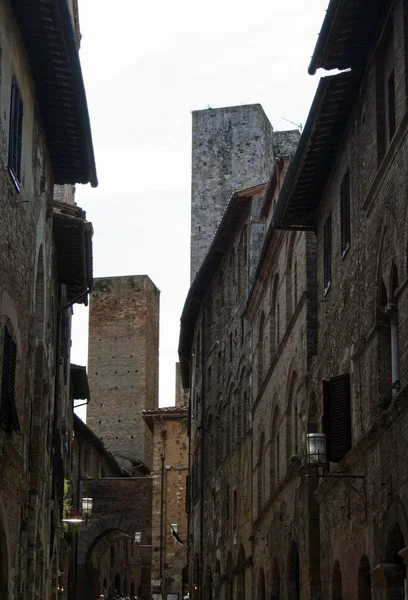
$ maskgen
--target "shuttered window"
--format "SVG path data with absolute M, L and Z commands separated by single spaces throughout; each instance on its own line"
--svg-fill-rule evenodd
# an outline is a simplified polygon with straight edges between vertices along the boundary
M 331 279 L 331 236 L 331 213 L 328 217 L 324 226 L 323 235 L 323 260 L 324 262 L 323 267 L 324 289 L 326 291 L 330 285 Z
M 17 348 L 7 327 L 5 327 L 3 341 L 3 355 L 1 379 L 0 414 L 0 427 L 10 434 L 14 430 L 20 431 L 19 422 L 15 402 L 15 376 Z
M 340 461 L 351 448 L 351 414 L 350 391 L 350 378 L 349 374 L 344 374 L 323 382 L 323 393 L 324 405 L 323 428 L 327 438 L 327 451 L 329 460 L 335 462 Z
M 349 169 L 347 169 L 340 186 L 340 210 L 341 232 L 341 251 L 342 255 L 346 252 L 350 245 L 350 180 Z
M 8 168 L 14 183 L 18 191 L 20 191 L 21 185 L 21 168 L 22 144 L 23 105 L 21 95 L 15 78 L 13 75 L 11 93 L 10 116 L 9 141 Z

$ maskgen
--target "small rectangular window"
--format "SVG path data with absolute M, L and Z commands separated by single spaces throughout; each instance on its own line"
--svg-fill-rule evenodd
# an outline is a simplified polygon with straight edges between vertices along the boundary
M 8 162 L 8 166 L 11 177 L 18 191 L 21 189 L 21 169 L 22 145 L 23 104 L 17 81 L 13 75 L 11 93 L 10 114 L 9 141 Z
M 323 382 L 323 399 L 324 405 L 323 426 L 323 430 L 327 437 L 327 452 L 329 460 L 335 462 L 340 461 L 351 448 L 352 443 L 351 410 L 350 387 L 350 378 L 349 374 L 344 374 Z
M 331 213 L 328 217 L 324 226 L 323 235 L 323 258 L 324 262 L 323 267 L 324 291 L 326 292 L 330 286 L 331 280 L 331 240 L 332 236 L 331 231 Z
M 4 327 L 3 342 L 3 357 L 1 377 L 0 417 L 0 427 L 10 434 L 14 430 L 20 431 L 19 421 L 15 401 L 15 373 L 16 367 L 17 347 L 7 327 Z
M 350 243 L 350 182 L 349 169 L 347 169 L 340 186 L 340 210 L 341 232 L 341 252 L 343 256 L 349 247 Z

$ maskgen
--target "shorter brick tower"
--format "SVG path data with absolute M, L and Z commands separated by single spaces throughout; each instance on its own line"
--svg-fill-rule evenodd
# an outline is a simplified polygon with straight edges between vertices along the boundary
M 142 418 L 142 411 L 158 409 L 159 323 L 159 290 L 147 275 L 95 278 L 90 304 L 89 329 L 88 374 L 92 400 L 87 409 L 87 424 L 103 441 L 108 449 L 112 451 L 121 465 L 130 469 L 141 461 L 150 468 L 152 464 L 152 434 Z

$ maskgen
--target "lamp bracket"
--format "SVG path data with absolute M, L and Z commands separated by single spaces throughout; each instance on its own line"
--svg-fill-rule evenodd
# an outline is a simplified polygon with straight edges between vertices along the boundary
M 364 513 L 367 519 L 367 493 L 365 481 L 365 476 L 360 474 L 359 475 L 349 474 L 332 474 L 326 473 L 319 476 L 325 478 L 343 479 L 346 485 L 354 491 L 357 495 L 359 499 L 353 506 L 356 511 L 360 513 Z M 351 514 L 351 503 L 349 500 L 348 511 L 348 517 L 350 520 Z

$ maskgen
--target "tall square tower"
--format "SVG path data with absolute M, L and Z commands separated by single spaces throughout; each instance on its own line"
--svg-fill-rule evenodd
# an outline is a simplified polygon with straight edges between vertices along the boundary
M 230 198 L 234 191 L 268 181 L 273 167 L 274 152 L 273 147 L 273 129 L 260 103 L 222 108 L 194 111 L 192 118 L 192 174 L 191 219 L 191 282 L 200 267 Z
M 152 436 L 142 417 L 142 410 L 153 410 L 158 408 L 159 323 L 159 290 L 147 275 L 95 278 L 90 301 L 89 328 L 88 371 L 91 397 L 87 410 L 87 424 L 103 441 L 108 449 L 113 452 L 121 465 L 129 469 L 140 460 L 151 468 L 152 462 Z

